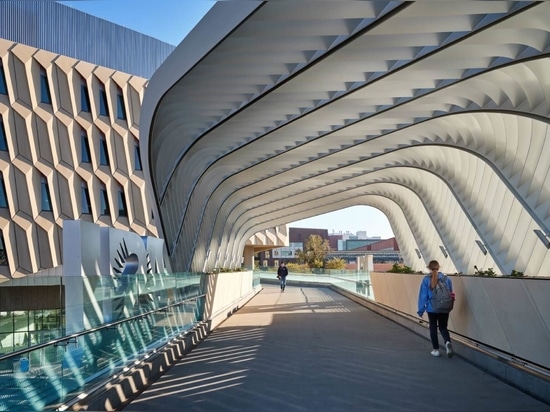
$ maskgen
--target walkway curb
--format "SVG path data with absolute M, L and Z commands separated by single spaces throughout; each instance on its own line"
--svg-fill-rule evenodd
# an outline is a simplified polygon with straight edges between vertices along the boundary
M 485 349 L 480 345 L 473 345 L 469 339 L 455 334 L 450 331 L 456 355 L 461 357 L 476 367 L 518 389 L 540 401 L 550 405 L 550 377 L 539 374 L 507 359 L 496 350 L 492 351 Z M 355 302 L 429 340 L 428 323 L 421 319 L 413 319 L 408 315 L 397 311 L 384 305 L 375 302 L 332 284 L 331 289 Z
M 165 345 L 149 354 L 126 371 L 101 384 L 86 397 L 73 403 L 66 403 L 68 410 L 79 411 L 83 410 L 112 411 L 121 410 L 130 403 L 211 334 L 212 331 L 243 306 L 261 291 L 262 287 L 258 287 L 238 301 L 231 304 L 212 316 L 214 318 L 202 322 L 192 329 L 175 337 Z

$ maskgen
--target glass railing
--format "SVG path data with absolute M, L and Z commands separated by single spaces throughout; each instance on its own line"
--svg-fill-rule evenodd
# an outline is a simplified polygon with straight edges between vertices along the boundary
M 320 273 L 296 273 L 290 272 L 287 278 L 288 283 L 289 281 L 325 284 L 333 284 L 345 289 L 362 295 L 374 301 L 374 296 L 370 281 L 369 271 L 332 270 L 323 271 L 319 270 Z M 259 276 L 261 279 L 276 280 L 276 271 L 254 271 L 254 277 Z
M 261 273 L 257 272 L 253 272 L 253 283 L 252 287 L 254 288 L 260 285 L 261 283 Z
M 57 328 L 49 341 L 36 344 L 25 342 L 25 347 L 15 346 L 17 350 L 0 357 L 0 411 L 35 411 L 54 410 L 64 403 L 120 372 L 125 366 L 164 344 L 179 334 L 191 329 L 202 320 L 205 298 L 201 285 L 202 275 L 198 274 L 183 273 L 179 274 L 150 274 L 129 278 L 125 280 L 110 276 L 95 278 L 59 279 L 67 296 L 65 307 L 66 319 L 73 319 L 73 327 L 80 322 L 85 326 L 65 337 L 62 328 Z M 39 332 L 33 330 L 35 317 L 26 316 L 30 320 L 26 327 L 30 337 Z M 17 329 L 12 331 L 13 336 L 19 337 L 22 332 L 20 324 Z M 3 333 L 6 340 L 15 340 L 6 329 Z M 82 282 L 78 287 L 67 284 L 71 282 Z

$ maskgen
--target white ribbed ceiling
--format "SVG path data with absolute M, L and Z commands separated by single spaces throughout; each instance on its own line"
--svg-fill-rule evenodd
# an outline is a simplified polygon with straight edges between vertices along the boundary
M 507 275 L 514 269 L 532 276 L 547 276 L 550 254 L 533 230 L 550 231 L 550 150 L 546 147 L 550 106 L 550 2 L 461 1 L 421 1 L 417 2 L 280 0 L 276 1 L 220 1 L 151 79 L 145 98 L 141 124 L 141 139 L 165 239 L 176 270 L 206 270 L 216 267 L 240 266 L 242 250 L 247 239 L 258 231 L 355 205 L 372 205 L 387 214 L 407 264 L 421 270 L 432 257 L 441 261 L 444 270 L 472 273 L 474 264 Z M 485 243 L 488 253 L 484 255 L 475 240 Z

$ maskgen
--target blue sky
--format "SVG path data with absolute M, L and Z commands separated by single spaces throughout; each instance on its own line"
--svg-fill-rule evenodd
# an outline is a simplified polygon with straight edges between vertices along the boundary
M 216 2 L 208 0 L 77 0 L 73 1 L 58 1 L 61 3 L 98 17 L 151 36 L 174 45 L 179 44 L 202 17 Z M 379 236 L 383 239 L 393 237 L 393 232 L 385 215 L 377 209 L 367 206 L 356 206 L 350 208 L 291 223 L 290 227 L 315 228 L 328 229 L 329 233 L 333 231 L 352 232 L 367 231 L 368 236 Z
M 198 22 L 207 11 L 214 5 L 216 1 L 204 0 L 76 0 L 72 1 L 57 1 L 63 4 L 142 33 L 174 45 L 178 45 L 188 33 Z

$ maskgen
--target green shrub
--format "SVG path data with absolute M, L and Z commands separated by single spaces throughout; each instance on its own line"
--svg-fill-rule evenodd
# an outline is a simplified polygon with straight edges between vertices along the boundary
M 480 269 L 479 270 L 477 266 L 474 266 L 475 271 L 474 274 L 476 276 L 483 276 L 494 277 L 498 275 L 494 272 L 493 268 L 489 268 L 486 270 Z
M 324 267 L 326 269 L 345 269 L 346 265 L 346 261 L 340 258 L 333 258 L 326 261 Z
M 397 263 L 395 263 L 390 270 L 386 271 L 392 273 L 404 273 L 411 274 L 416 272 L 411 268 L 405 265 L 401 265 Z
M 287 266 L 289 272 L 298 273 L 311 273 L 311 270 L 308 264 L 289 263 L 285 266 Z

